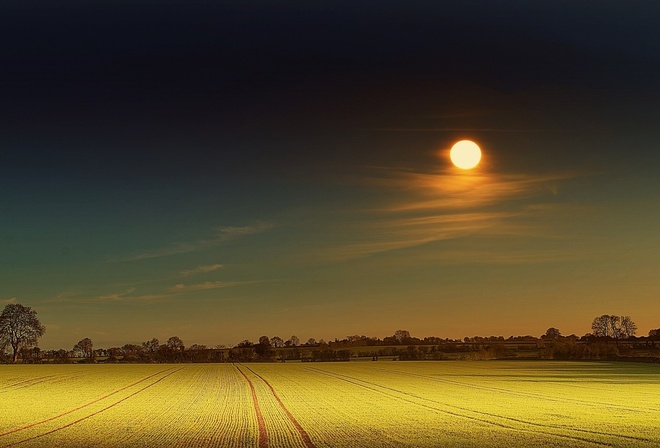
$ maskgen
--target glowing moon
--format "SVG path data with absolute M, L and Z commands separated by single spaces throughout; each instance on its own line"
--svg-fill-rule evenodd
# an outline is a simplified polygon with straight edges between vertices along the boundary
M 453 164 L 459 168 L 464 169 L 471 169 L 477 166 L 481 159 L 481 151 L 478 145 L 472 141 L 468 140 L 461 140 L 453 145 L 450 151 L 450 157 Z

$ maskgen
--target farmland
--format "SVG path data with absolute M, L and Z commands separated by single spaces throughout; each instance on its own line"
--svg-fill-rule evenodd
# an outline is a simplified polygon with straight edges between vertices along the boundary
M 515 361 L 470 362 L 466 361 L 414 362 L 379 361 L 375 362 L 325 363 L 89 365 L 0 365 L 0 446 L 113 447 L 168 446 L 213 447 L 371 447 L 375 446 L 456 447 L 585 447 L 604 446 L 627 447 L 660 447 L 660 366 L 630 363 Z

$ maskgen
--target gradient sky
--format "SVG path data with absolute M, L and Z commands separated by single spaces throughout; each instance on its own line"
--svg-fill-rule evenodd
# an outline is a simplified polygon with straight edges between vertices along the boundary
M 89 2 L 5 1 L 0 8 L 0 305 L 16 302 L 35 308 L 48 330 L 39 345 L 44 348 L 69 348 L 86 336 L 100 348 L 178 335 L 187 344 L 231 344 L 264 336 L 335 339 L 354 334 L 383 337 L 405 328 L 415 336 L 539 335 L 553 325 L 565 334 L 589 332 L 592 319 L 602 314 L 630 315 L 643 335 L 660 325 L 660 150 L 660 40 L 657 33 L 660 5 L 652 1 L 271 2 L 194 0 Z M 452 167 L 447 155 L 452 143 L 466 137 L 479 143 L 485 155 L 479 167 L 467 173 Z

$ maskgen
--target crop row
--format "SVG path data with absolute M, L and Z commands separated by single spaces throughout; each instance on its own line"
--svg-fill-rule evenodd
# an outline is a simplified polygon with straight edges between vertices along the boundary
M 309 448 L 374 446 L 391 447 L 423 446 L 498 447 L 532 446 L 547 447 L 613 446 L 620 447 L 660 446 L 660 372 L 652 367 L 631 368 L 588 363 L 365 362 L 351 363 L 286 364 L 5 366 L 0 369 L 0 447 L 78 447 L 192 447 Z M 608 394 L 601 388 L 609 383 L 619 388 Z M 601 387 L 589 389 L 591 383 Z

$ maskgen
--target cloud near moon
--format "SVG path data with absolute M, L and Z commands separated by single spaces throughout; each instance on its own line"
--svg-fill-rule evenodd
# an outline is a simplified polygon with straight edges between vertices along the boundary
M 397 197 L 386 204 L 364 211 L 362 220 L 358 226 L 362 229 L 362 241 L 331 250 L 339 259 L 360 258 L 374 254 L 424 245 L 438 241 L 470 237 L 496 237 L 517 235 L 523 237 L 551 237 L 553 229 L 537 224 L 562 212 L 555 207 L 549 208 L 542 206 L 555 196 L 561 183 L 578 176 L 574 174 L 551 174 L 542 176 L 527 174 L 498 174 L 481 171 L 467 175 L 452 167 L 434 172 L 413 172 L 401 169 L 380 169 L 380 176 L 368 179 L 369 184 L 383 190 L 389 190 Z M 534 255 L 518 254 L 520 261 L 538 258 Z

